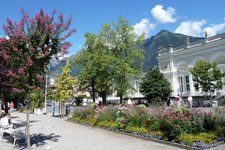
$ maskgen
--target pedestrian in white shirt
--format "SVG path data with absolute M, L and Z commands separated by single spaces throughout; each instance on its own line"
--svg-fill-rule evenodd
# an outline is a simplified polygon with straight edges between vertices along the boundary
M 4 128 L 5 127 L 6 127 L 11 124 L 11 117 L 9 113 L 6 113 L 8 114 L 4 114 L 6 115 L 0 119 L 0 127 Z
M 192 101 L 193 99 L 190 93 L 188 96 L 189 107 L 192 108 Z

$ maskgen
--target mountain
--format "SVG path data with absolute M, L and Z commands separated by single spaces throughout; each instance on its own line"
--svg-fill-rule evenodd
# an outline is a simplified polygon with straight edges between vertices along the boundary
M 145 55 L 144 70 L 146 71 L 155 66 L 158 66 L 158 61 L 156 58 L 158 54 L 157 53 L 158 48 L 163 49 L 164 52 L 169 51 L 168 48 L 170 44 L 171 44 L 173 48 L 181 46 L 186 45 L 187 37 L 189 37 L 190 44 L 191 43 L 202 39 L 204 38 L 198 37 L 186 36 L 186 35 L 175 33 L 170 32 L 166 30 L 161 30 L 159 33 L 146 40 L 146 42 L 144 45 L 145 51 Z M 61 62 L 52 68 L 55 70 L 55 74 L 60 74 L 61 72 L 61 67 L 65 66 L 65 62 Z M 81 70 L 81 66 L 78 66 L 75 70 L 71 65 L 71 74 L 72 76 L 76 76 L 79 72 Z M 75 55 L 72 55 L 72 56 L 67 59 L 71 60 Z
M 158 54 L 157 53 L 158 48 L 162 49 L 167 51 L 169 51 L 168 48 L 170 44 L 171 44 L 173 48 L 178 47 L 184 45 L 186 45 L 187 37 L 189 37 L 190 44 L 191 43 L 202 39 L 204 38 L 188 36 L 182 34 L 174 33 L 170 32 L 166 30 L 161 30 L 159 33 L 146 40 L 146 42 L 144 46 L 145 48 L 145 57 L 144 70 L 146 71 L 155 66 L 158 66 L 158 61 L 156 58 Z
M 75 69 L 72 64 L 72 60 L 75 56 L 76 55 L 71 55 L 71 56 L 66 59 L 69 60 L 70 60 L 70 64 L 71 64 L 70 68 L 71 72 L 70 73 L 73 77 L 77 76 L 81 69 L 81 67 L 79 64 Z M 63 61 L 59 61 L 59 63 L 53 66 L 52 69 L 54 75 L 57 75 L 61 74 L 62 70 L 61 72 L 61 68 L 65 66 L 66 65 L 66 61 L 65 60 Z

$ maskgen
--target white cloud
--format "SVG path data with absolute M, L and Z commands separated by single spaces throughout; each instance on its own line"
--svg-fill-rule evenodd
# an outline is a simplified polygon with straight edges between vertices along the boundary
M 180 24 L 175 31 L 175 33 L 179 33 L 192 36 L 201 36 L 203 35 L 203 31 L 202 26 L 207 23 L 206 22 L 205 20 L 201 20 L 199 21 L 185 21 Z
M 148 19 L 145 18 L 143 19 L 138 23 L 137 23 L 133 26 L 134 30 L 134 33 L 138 36 L 142 35 L 144 32 L 148 38 L 150 30 L 154 29 L 156 25 L 152 23 L 150 23 Z
M 213 36 L 217 34 L 225 28 L 225 23 L 220 23 L 222 24 L 216 24 L 205 28 L 204 31 L 208 31 L 207 32 L 209 36 Z
M 161 23 L 172 23 L 176 22 L 176 17 L 175 19 L 176 12 L 175 12 L 176 10 L 174 8 L 170 7 L 167 8 L 167 10 L 163 9 L 163 6 L 161 5 L 156 5 L 151 11 L 151 13 L 156 20 Z

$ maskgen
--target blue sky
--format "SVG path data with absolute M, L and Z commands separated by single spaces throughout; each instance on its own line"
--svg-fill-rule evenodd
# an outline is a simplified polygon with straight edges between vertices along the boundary
M 190 0 L 186 1 L 176 0 L 113 0 L 109 1 L 105 0 L 8 0 L 6 1 L 1 1 L 0 10 L 0 25 L 4 24 L 7 17 L 17 22 L 21 16 L 21 9 L 24 9 L 31 16 L 43 9 L 45 12 L 50 13 L 56 8 L 57 13 L 62 12 L 66 18 L 72 16 L 73 21 L 71 27 L 75 27 L 77 31 L 69 40 L 73 45 L 70 49 L 70 55 L 76 53 L 84 43 L 84 32 L 90 32 L 97 33 L 101 27 L 102 24 L 118 21 L 120 15 L 129 21 L 134 28 L 137 34 L 145 32 L 149 38 L 163 29 L 173 32 L 181 33 L 193 36 L 204 36 L 204 30 L 207 30 L 210 37 L 216 34 L 225 32 L 225 11 L 224 7 L 225 1 L 223 0 L 210 1 L 200 0 Z M 1 27 L 0 31 L 0 35 L 4 37 L 4 34 Z

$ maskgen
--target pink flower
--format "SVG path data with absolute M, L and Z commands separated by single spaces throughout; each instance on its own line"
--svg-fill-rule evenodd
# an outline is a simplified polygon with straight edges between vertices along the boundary
M 15 94 L 23 92 L 19 89 L 17 88 L 12 88 L 12 93 L 16 93 Z
M 27 66 L 32 66 L 33 64 L 33 60 L 29 57 L 27 61 L 27 65 L 26 63 Z
M 41 79 L 43 78 L 41 75 L 37 74 L 36 79 L 40 80 Z
M 9 77 L 13 75 L 13 73 L 10 69 L 6 75 L 6 77 Z
M 21 75 L 24 75 L 25 74 L 24 70 L 25 69 L 21 67 L 18 69 L 18 73 Z

